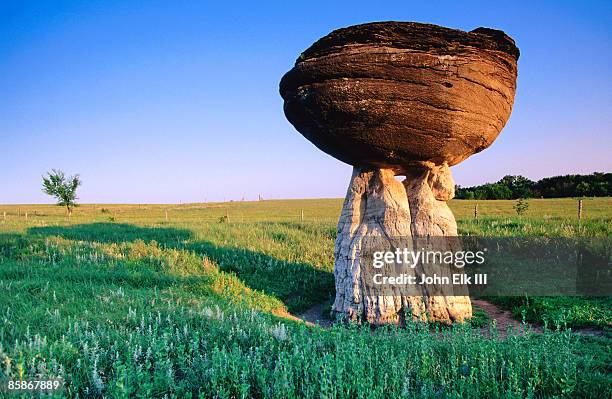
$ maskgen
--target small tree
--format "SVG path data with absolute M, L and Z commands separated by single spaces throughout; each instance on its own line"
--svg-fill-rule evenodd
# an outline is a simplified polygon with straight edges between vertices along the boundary
M 62 171 L 53 169 L 52 171 L 47 173 L 47 177 L 43 177 L 43 186 L 42 191 L 51 196 L 56 197 L 58 206 L 65 206 L 67 211 L 68 216 L 71 216 L 73 207 L 77 207 L 76 200 L 76 190 L 81 185 L 81 181 L 79 175 L 75 175 L 67 178 Z
M 515 210 L 518 216 L 521 216 L 528 210 L 529 206 L 528 202 L 523 199 L 524 198 L 519 198 L 516 202 L 516 203 L 513 207 Z

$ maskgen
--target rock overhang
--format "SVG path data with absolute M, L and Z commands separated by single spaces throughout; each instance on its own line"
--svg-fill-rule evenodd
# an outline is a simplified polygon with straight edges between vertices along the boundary
M 501 31 L 480 27 L 469 33 L 434 25 L 408 22 L 377 22 L 339 29 L 320 39 L 301 54 L 294 66 L 281 80 L 280 87 L 286 116 L 297 130 L 320 149 L 342 161 L 353 165 L 391 168 L 399 174 L 410 165 L 453 165 L 490 146 L 504 126 L 511 112 L 516 86 L 518 50 L 511 38 Z

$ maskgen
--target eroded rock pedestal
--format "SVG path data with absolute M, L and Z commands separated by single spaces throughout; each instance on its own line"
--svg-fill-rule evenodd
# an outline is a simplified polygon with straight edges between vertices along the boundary
M 389 21 L 356 25 L 336 30 L 320 39 L 299 55 L 293 67 L 282 78 L 279 88 L 286 117 L 303 136 L 323 151 L 355 167 L 339 223 L 335 254 L 336 299 L 332 310 L 341 317 L 376 324 L 401 322 L 405 313 L 415 318 L 446 322 L 459 321 L 472 315 L 467 291 L 455 292 L 455 287 L 423 286 L 411 293 L 390 287 L 380 294 L 363 285 L 371 276 L 372 268 L 363 262 L 363 254 L 378 249 L 409 248 L 434 243 L 436 247 L 455 244 L 438 238 L 457 236 L 456 222 L 446 203 L 454 195 L 454 184 L 448 168 L 489 147 L 499 135 L 510 115 L 514 101 L 519 53 L 513 39 L 501 31 L 483 27 L 467 32 L 428 24 Z M 446 275 L 451 271 L 433 264 L 434 273 Z M 405 176 L 404 182 L 397 181 L 395 175 Z M 406 273 L 419 274 L 416 267 Z
M 438 250 L 443 241 L 440 237 L 458 235 L 455 219 L 446 202 L 454 196 L 454 182 L 447 165 L 407 169 L 406 177 L 403 183 L 396 179 L 394 171 L 390 169 L 370 169 L 354 168 L 338 225 L 338 234 L 335 245 L 335 267 L 336 297 L 332 310 L 338 319 L 345 319 L 377 325 L 391 323 L 402 323 L 406 314 L 414 319 L 444 322 L 462 321 L 472 315 L 470 300 L 461 289 L 461 295 L 456 295 L 453 286 L 422 285 L 407 293 L 402 288 L 389 286 L 380 295 L 370 296 L 364 286 L 364 281 L 370 281 L 373 273 L 380 272 L 364 261 L 363 254 L 382 249 L 392 251 L 396 248 L 418 249 L 431 238 Z M 449 267 L 438 265 L 434 272 L 439 275 L 448 275 L 452 272 Z M 418 265 L 415 269 L 407 268 L 403 271 L 413 273 L 417 278 L 423 270 Z M 451 241 L 446 245 L 453 246 Z

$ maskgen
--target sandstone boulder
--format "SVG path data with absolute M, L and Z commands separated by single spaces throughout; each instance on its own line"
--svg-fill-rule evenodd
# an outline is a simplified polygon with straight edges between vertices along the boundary
M 400 22 L 376 22 L 339 29 L 320 39 L 300 55 L 294 66 L 281 80 L 280 93 L 284 100 L 285 115 L 298 131 L 323 151 L 349 164 L 390 169 L 401 175 L 412 165 L 454 165 L 491 145 L 504 126 L 511 112 L 515 93 L 519 51 L 510 37 L 498 30 L 480 28 L 468 32 L 427 24 Z

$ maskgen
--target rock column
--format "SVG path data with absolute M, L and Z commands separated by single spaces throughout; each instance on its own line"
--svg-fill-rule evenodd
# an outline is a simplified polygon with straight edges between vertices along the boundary
M 338 225 L 338 233 L 335 245 L 335 264 L 336 298 L 332 308 L 337 318 L 369 323 L 375 325 L 394 323 L 402 323 L 406 313 L 414 319 L 444 322 L 461 321 L 471 316 L 471 304 L 468 296 L 454 294 L 449 286 L 424 285 L 417 287 L 407 295 L 404 289 L 389 287 L 382 294 L 370 296 L 363 284 L 375 271 L 360 255 L 380 249 L 391 250 L 397 248 L 422 249 L 430 237 L 457 236 L 457 229 L 455 219 L 446 202 L 454 196 L 454 181 L 446 164 L 439 166 L 406 168 L 406 179 L 402 182 L 396 179 L 394 171 L 390 169 L 374 169 L 354 168 Z M 450 270 L 439 266 L 435 272 L 440 275 L 450 274 Z M 420 276 L 421 269 L 417 268 L 403 270 Z M 435 245 L 439 250 L 442 240 L 436 240 Z

